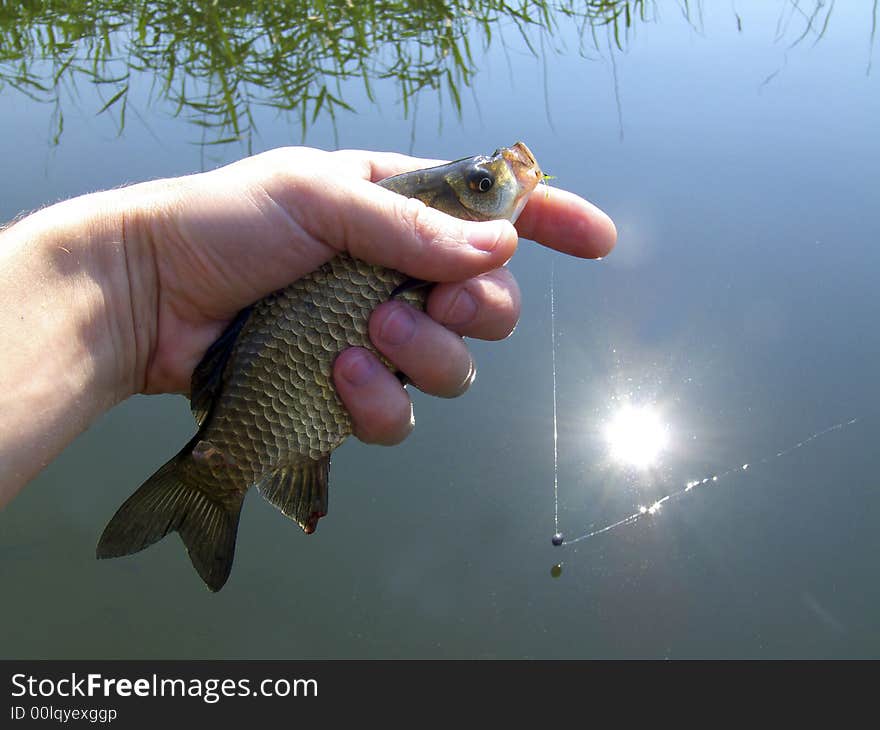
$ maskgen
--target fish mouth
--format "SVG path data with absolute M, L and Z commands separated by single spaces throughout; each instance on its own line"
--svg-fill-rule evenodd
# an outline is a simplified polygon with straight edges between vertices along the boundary
M 501 154 L 515 178 L 519 187 L 519 192 L 516 203 L 510 218 L 511 223 L 515 223 L 526 204 L 530 195 L 544 176 L 532 152 L 523 142 L 517 141 L 513 146 L 501 149 Z
M 519 141 L 510 147 L 502 149 L 501 153 L 520 184 L 527 192 L 531 192 L 542 178 L 542 172 L 532 152 L 523 142 Z

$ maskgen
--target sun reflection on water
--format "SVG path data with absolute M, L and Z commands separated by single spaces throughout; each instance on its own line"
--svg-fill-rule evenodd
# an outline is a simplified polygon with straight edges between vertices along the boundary
M 605 427 L 604 436 L 609 448 L 611 458 L 619 463 L 640 469 L 647 469 L 656 465 L 661 454 L 669 445 L 669 428 L 662 420 L 658 409 L 651 405 L 643 405 L 623 404 Z

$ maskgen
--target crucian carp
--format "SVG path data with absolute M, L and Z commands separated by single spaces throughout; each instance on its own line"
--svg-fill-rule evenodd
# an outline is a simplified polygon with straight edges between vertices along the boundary
M 98 559 L 134 554 L 174 531 L 182 538 L 194 567 L 211 590 L 220 590 L 230 575 L 241 508 L 246 492 L 254 486 L 266 499 L 310 534 L 327 511 L 330 454 L 351 432 L 351 421 L 332 385 L 332 362 L 343 349 L 356 345 L 376 351 L 368 337 L 368 318 L 377 305 L 395 297 L 423 309 L 429 288 L 403 274 L 340 254 L 307 276 L 243 309 L 206 353 L 192 375 L 190 400 L 199 432 L 122 505 L 106 527 L 97 546 Z M 530 150 L 521 141 L 487 156 L 468 157 L 447 164 L 397 175 L 378 182 L 381 186 L 462 219 L 478 221 L 500 219 L 515 221 L 543 176 Z

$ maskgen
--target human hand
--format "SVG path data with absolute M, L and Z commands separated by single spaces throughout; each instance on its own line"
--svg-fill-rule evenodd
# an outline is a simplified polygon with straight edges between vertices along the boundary
M 191 371 L 237 310 L 316 269 L 340 251 L 438 284 L 429 297 L 425 314 L 398 300 L 380 305 L 370 319 L 370 337 L 376 347 L 422 391 L 447 398 L 462 393 L 473 379 L 474 366 L 462 336 L 499 340 L 511 333 L 520 315 L 520 298 L 516 281 L 504 264 L 513 254 L 518 239 L 513 227 L 505 221 L 478 223 L 461 221 L 367 183 L 398 173 L 439 163 L 396 154 L 353 151 L 328 152 L 305 148 L 284 148 L 261 154 L 208 173 L 153 183 L 128 189 L 134 200 L 151 201 L 132 208 L 136 213 L 125 218 L 125 246 L 136 262 L 132 288 L 134 314 L 144 318 L 133 330 L 150 333 L 138 350 L 146 357 L 135 366 L 132 388 L 145 392 L 188 391 Z M 399 381 L 367 349 L 351 348 L 340 355 L 334 367 L 334 384 L 352 418 L 355 434 L 366 442 L 392 444 L 402 440 L 412 428 L 411 400 Z M 608 217 L 576 196 L 550 188 L 532 198 L 517 224 L 522 235 L 583 258 L 605 255 L 613 245 L 616 231 Z
M 69 200 L 34 213 L 0 234 L 0 340 L 14 344 L 0 364 L 0 506 L 107 409 L 134 393 L 188 392 L 192 372 L 206 350 L 240 309 L 314 270 L 341 251 L 435 283 L 424 314 L 395 301 L 380 305 L 370 319 L 372 343 L 423 391 L 442 396 L 458 395 L 469 385 L 474 366 L 461 336 L 500 340 L 511 332 L 519 316 L 519 290 L 505 264 L 517 246 L 517 230 L 506 220 L 477 223 L 458 220 L 370 183 L 398 173 L 428 166 L 437 162 L 388 153 L 282 148 L 207 173 L 150 182 Z M 336 389 L 351 415 L 355 434 L 367 442 L 390 444 L 402 440 L 412 428 L 411 403 L 400 382 L 367 351 L 353 347 L 338 356 L 333 372 Z M 617 233 L 605 214 L 575 195 L 551 187 L 532 197 L 517 223 L 518 234 L 578 257 L 602 257 L 612 248 Z

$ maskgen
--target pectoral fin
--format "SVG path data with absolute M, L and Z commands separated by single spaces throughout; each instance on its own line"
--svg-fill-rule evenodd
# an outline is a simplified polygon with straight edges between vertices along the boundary
M 272 504 L 284 514 L 297 522 L 307 534 L 311 534 L 316 528 L 318 520 L 327 514 L 329 473 L 330 460 L 329 455 L 319 460 L 306 459 L 302 461 L 280 467 L 262 477 L 256 486 L 260 493 Z
M 191 380 L 191 409 L 199 427 L 203 424 L 220 389 L 224 370 L 235 343 L 241 330 L 251 313 L 252 307 L 248 307 L 240 311 L 220 336 L 208 349 L 193 373 Z

